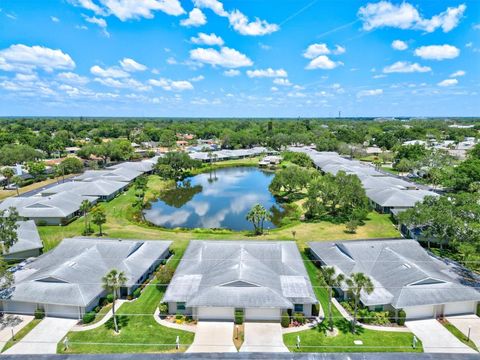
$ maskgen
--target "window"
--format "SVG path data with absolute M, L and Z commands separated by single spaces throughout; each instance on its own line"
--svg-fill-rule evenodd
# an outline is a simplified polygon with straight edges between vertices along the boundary
M 377 305 L 376 307 L 375 305 L 374 311 L 379 312 L 379 311 L 383 311 L 384 310 L 383 305 Z
M 178 302 L 177 305 L 177 310 L 182 311 L 186 310 L 185 309 L 185 302 Z
M 303 304 L 295 304 L 294 307 L 294 312 L 303 312 Z

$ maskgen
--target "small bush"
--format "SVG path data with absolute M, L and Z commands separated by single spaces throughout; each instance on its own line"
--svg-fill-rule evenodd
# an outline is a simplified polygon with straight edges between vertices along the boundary
M 97 306 L 94 308 L 94 312 L 97 313 L 99 312 L 101 308 L 99 307 L 101 306 Z
M 46 220 L 39 220 L 38 222 L 37 220 L 37 225 L 40 226 L 47 226 L 48 224 Z
M 281 319 L 281 326 L 284 328 L 288 328 L 290 323 L 290 317 L 288 313 L 289 312 L 284 311 L 282 314 Z
M 99 299 L 99 306 L 102 307 L 106 306 L 108 304 L 108 300 L 104 297 L 103 297 Z
M 136 298 L 138 298 L 141 294 L 141 290 L 142 289 L 138 288 L 133 292 L 133 297 Z
M 177 313 L 176 312 L 175 318 L 176 320 L 180 320 L 183 319 L 183 314 Z
M 106 299 L 108 302 L 109 303 L 113 303 L 114 298 L 113 294 L 108 294 L 106 297 Z
M 399 326 L 403 326 L 405 325 L 406 315 L 405 311 L 402 309 L 398 311 L 397 319 L 397 323 Z
M 35 310 L 34 314 L 34 318 L 37 319 L 43 319 L 45 316 L 45 311 L 42 309 L 38 309 L 36 310 Z
M 84 324 L 87 324 L 93 322 L 96 316 L 96 313 L 94 311 L 90 311 L 90 312 L 85 313 L 82 320 Z
M 243 324 L 244 320 L 244 312 L 242 310 L 239 310 L 235 311 L 235 324 L 239 325 Z
M 159 312 L 162 314 L 167 314 L 168 312 L 168 304 L 164 303 L 160 303 L 159 306 Z
M 306 319 L 305 317 L 304 314 L 300 313 L 295 313 L 293 317 L 294 321 L 298 323 L 303 325 L 304 323 L 305 325 Z

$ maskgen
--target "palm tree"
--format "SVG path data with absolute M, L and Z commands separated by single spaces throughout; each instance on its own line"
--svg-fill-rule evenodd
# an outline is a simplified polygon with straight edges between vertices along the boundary
M 115 332 L 118 333 L 118 326 L 115 311 L 115 302 L 118 293 L 121 288 L 126 285 L 127 279 L 124 272 L 120 272 L 115 269 L 112 269 L 102 278 L 103 288 L 107 291 L 112 293 L 113 297 L 112 310 Z
M 20 185 L 22 182 L 22 178 L 20 176 L 16 175 L 17 176 L 13 176 L 12 180 L 11 178 L 11 183 L 15 184 L 15 187 L 17 195 L 18 196 L 20 195 L 19 190 Z
M 2 175 L 6 178 L 7 182 L 7 187 L 10 183 L 11 178 L 15 175 L 15 174 L 12 168 L 8 167 L 5 167 L 2 171 Z
M 366 275 L 362 273 L 352 273 L 349 278 L 345 281 L 348 287 L 348 292 L 353 295 L 354 301 L 354 311 L 352 325 L 352 333 L 355 333 L 355 329 L 357 320 L 358 305 L 360 300 L 361 293 L 362 291 L 370 295 L 374 290 L 374 286 L 370 278 Z
M 91 205 L 89 201 L 87 200 L 83 200 L 80 206 L 80 210 L 83 214 L 85 223 L 85 233 L 88 233 L 88 213 L 91 207 Z
M 99 226 L 99 236 L 103 236 L 102 227 L 102 225 L 106 223 L 107 220 L 105 211 L 101 208 L 98 208 L 93 211 L 92 222 L 98 226 Z
M 333 288 L 337 288 L 341 286 L 345 279 L 344 275 L 340 273 L 337 276 L 335 269 L 332 267 L 325 267 L 321 270 L 323 270 L 323 278 L 328 288 L 328 297 L 329 301 L 328 306 L 328 314 L 330 331 L 333 331 L 334 324 L 333 319 L 332 308 Z
M 247 214 L 246 216 L 246 220 L 252 222 L 254 229 L 256 235 L 260 235 L 264 233 L 263 232 L 264 221 L 272 219 L 271 218 L 271 213 L 264 208 L 261 204 L 255 204 Z

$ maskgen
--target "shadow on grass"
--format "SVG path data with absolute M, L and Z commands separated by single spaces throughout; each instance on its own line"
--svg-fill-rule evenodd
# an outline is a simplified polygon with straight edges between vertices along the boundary
M 128 325 L 129 321 L 129 318 L 125 315 L 116 315 L 118 328 L 120 330 L 124 327 Z M 115 330 L 114 322 L 112 317 L 105 323 L 105 327 L 110 330 Z

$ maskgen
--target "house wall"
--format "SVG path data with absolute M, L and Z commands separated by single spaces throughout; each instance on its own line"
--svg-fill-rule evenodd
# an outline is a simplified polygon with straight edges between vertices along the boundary
M 22 260 L 26 259 L 30 257 L 36 257 L 40 255 L 40 249 L 32 249 L 30 250 L 23 251 L 12 253 L 10 253 L 2 256 L 7 260 Z

